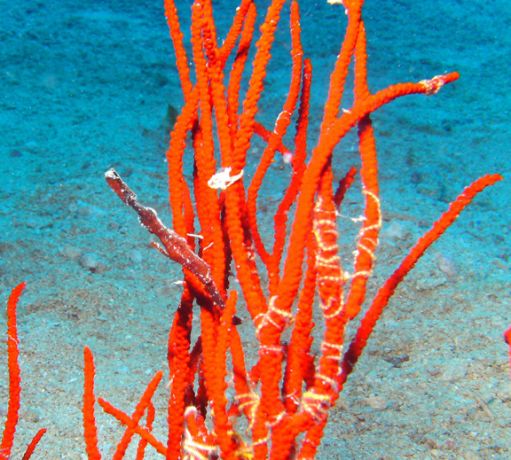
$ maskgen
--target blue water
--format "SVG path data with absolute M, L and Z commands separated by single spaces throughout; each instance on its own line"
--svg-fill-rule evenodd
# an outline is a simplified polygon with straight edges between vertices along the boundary
M 153 371 L 165 367 L 166 334 L 179 294 L 179 269 L 147 247 L 150 238 L 104 184 L 103 172 L 114 165 L 146 202 L 156 208 L 166 222 L 172 222 L 167 207 L 165 154 L 169 106 L 179 111 L 182 101 L 161 1 L 39 1 L 2 2 L 0 18 L 0 283 L 3 304 L 11 288 L 24 279 L 29 284 L 19 309 L 23 381 L 22 408 L 15 452 L 19 452 L 39 427 L 49 428 L 35 458 L 78 459 L 82 454 L 80 407 L 82 345 L 89 344 L 96 355 L 98 391 L 129 412 Z M 511 458 L 511 387 L 502 332 L 511 321 L 510 230 L 511 125 L 510 110 L 511 3 L 506 0 L 470 1 L 367 0 L 364 15 L 368 36 L 370 89 L 375 91 L 395 82 L 416 81 L 456 69 L 462 78 L 433 97 L 412 96 L 393 103 L 373 115 L 379 153 L 384 225 L 373 290 L 390 273 L 407 250 L 467 184 L 482 174 L 500 172 L 507 180 L 482 193 L 424 259 L 397 292 L 333 414 L 319 458 L 365 459 L 370 458 Z M 304 47 L 314 66 L 311 135 L 317 131 L 331 67 L 338 51 L 345 24 L 343 9 L 315 0 L 301 2 Z M 289 77 L 287 10 L 278 33 L 258 119 L 270 127 L 284 99 Z M 344 229 L 344 256 L 349 260 L 357 227 L 351 220 L 361 212 L 357 186 L 349 193 L 339 226 Z M 352 135 L 335 150 L 335 171 L 340 175 L 359 161 Z M 107 458 L 120 433 L 115 422 L 98 413 L 102 449 Z M 219 1 L 214 4 L 220 35 L 226 32 L 236 2 Z M 279 182 L 266 184 L 261 196 L 269 208 L 275 203 Z M 5 413 L 7 373 L 0 380 L 0 413 Z M 178 1 L 185 31 L 189 24 L 189 1 Z M 166 392 L 162 388 L 155 403 L 164 422 Z M 277 168 L 272 179 L 284 184 Z M 267 2 L 257 1 L 260 15 Z M 261 222 L 269 221 L 266 212 L 261 212 Z M 164 425 L 155 431 L 164 438 Z

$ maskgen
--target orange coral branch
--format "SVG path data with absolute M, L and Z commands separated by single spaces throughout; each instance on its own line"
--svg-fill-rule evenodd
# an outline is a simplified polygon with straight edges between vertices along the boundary
M 261 36 L 257 42 L 252 74 L 249 83 L 249 88 L 243 104 L 243 111 L 240 121 L 240 127 L 237 133 L 234 149 L 234 155 L 232 161 L 233 174 L 237 174 L 244 168 L 247 150 L 248 150 L 258 107 L 258 103 L 262 93 L 267 66 L 271 56 L 270 52 L 273 44 L 275 32 L 280 18 L 281 10 L 286 0 L 273 0 L 268 8 L 264 22 L 261 26 Z
M 162 443 L 146 428 L 134 423 L 129 415 L 114 406 L 103 398 L 98 398 L 98 402 L 105 412 L 115 417 L 120 422 L 131 429 L 150 444 L 157 452 L 165 456 L 167 452 L 165 445 Z
M 233 459 L 236 448 L 232 435 L 233 431 L 232 425 L 228 418 L 226 409 L 227 405 L 227 399 L 225 395 L 227 387 L 225 381 L 227 362 L 227 352 L 230 340 L 232 325 L 232 320 L 235 312 L 237 297 L 237 293 L 233 290 L 229 296 L 224 310 L 222 314 L 215 346 L 216 348 L 212 354 L 212 363 L 205 362 L 205 368 L 209 363 L 213 371 L 211 374 L 213 391 L 207 391 L 212 403 L 212 410 L 214 414 L 214 423 L 217 440 L 223 458 L 228 459 Z M 203 343 L 206 332 L 203 328 Z
M 151 404 L 151 400 L 163 376 L 163 371 L 158 371 L 154 376 L 147 386 L 134 411 L 131 416 L 131 421 L 117 446 L 112 459 L 115 460 L 119 460 L 123 459 L 132 437 L 135 432 L 133 426 L 137 425 L 139 421 L 143 416 L 145 411 Z
M 212 268 L 211 276 L 221 293 L 225 292 L 223 286 L 226 261 L 222 228 L 220 220 L 220 206 L 215 189 L 208 183 L 217 170 L 214 152 L 215 148 L 213 134 L 213 107 L 210 98 L 210 88 L 213 94 L 213 103 L 218 104 L 222 97 L 219 93 L 220 75 L 217 80 L 210 82 L 209 65 L 213 66 L 218 71 L 214 75 L 221 73 L 221 67 L 216 58 L 217 49 L 214 28 L 209 17 L 205 17 L 203 5 L 199 2 L 195 2 L 192 7 L 192 43 L 193 55 L 196 69 L 197 85 L 199 92 L 199 108 L 201 116 L 198 121 L 198 128 L 194 133 L 195 167 L 195 194 L 198 217 L 202 228 L 208 230 L 203 233 L 203 247 L 208 247 L 208 251 L 202 254 L 205 260 Z M 222 156 L 230 157 L 230 141 L 226 139 L 226 126 L 218 116 L 217 110 L 217 120 L 219 128 Z M 209 51 L 212 62 L 207 60 L 205 54 Z
M 307 250 L 307 268 L 303 285 L 298 303 L 297 310 L 294 320 L 294 326 L 288 348 L 287 357 L 286 373 L 284 380 L 284 390 L 286 409 L 288 413 L 294 413 L 298 409 L 302 395 L 302 391 L 303 381 L 306 380 L 307 368 L 312 358 L 310 354 L 310 348 L 313 340 L 311 334 L 314 326 L 313 319 L 313 304 L 317 280 L 316 265 L 316 242 L 312 240 L 308 243 Z
M 333 71 L 330 77 L 328 96 L 324 109 L 323 119 L 320 132 L 322 136 L 325 135 L 330 126 L 337 116 L 344 91 L 346 79 L 348 74 L 349 66 L 357 40 L 359 28 L 361 23 L 361 11 L 364 0 L 354 0 L 346 3 L 348 18 L 348 22 L 344 38 L 342 42 L 341 49 L 337 57 Z
M 96 399 L 94 392 L 94 385 L 95 369 L 93 355 L 91 351 L 88 347 L 84 347 L 84 382 L 83 405 L 82 409 L 83 417 L 84 441 L 85 439 L 86 450 L 89 460 L 101 460 L 101 455 L 98 447 L 97 430 L 94 407 Z
M 193 376 L 189 375 L 189 369 L 191 366 L 189 353 L 193 308 L 193 297 L 187 285 L 185 285 L 179 306 L 169 333 L 168 342 L 168 361 L 169 373 L 171 376 L 169 394 L 167 418 L 168 429 L 167 448 L 167 458 L 177 458 L 181 450 L 181 444 L 184 433 L 184 415 L 186 406 L 188 403 L 189 394 Z
M 246 62 L 248 58 L 248 54 L 254 31 L 256 18 L 256 9 L 255 4 L 251 1 L 244 23 L 236 55 L 233 62 L 230 74 L 227 94 L 228 106 L 228 117 L 231 136 L 233 139 L 238 129 L 238 115 L 240 92 L 242 77 Z
M 46 432 L 46 428 L 42 428 L 37 431 L 33 438 L 27 446 L 26 450 L 22 458 L 22 460 L 29 460 L 34 452 L 38 444 L 42 437 Z
M 376 323 L 397 286 L 414 266 L 430 245 L 437 240 L 454 221 L 465 207 L 473 200 L 475 196 L 487 187 L 503 179 L 501 175 L 494 174 L 484 176 L 476 180 L 461 193 L 450 205 L 448 209 L 433 225 L 429 231 L 420 238 L 398 267 L 379 290 L 364 317 L 350 346 L 343 359 L 343 373 L 339 382 L 343 383 L 351 372 L 360 355 L 365 347 L 368 339 Z
M 291 118 L 295 110 L 300 91 L 301 72 L 303 63 L 303 51 L 301 41 L 300 15 L 297 2 L 293 1 L 291 5 L 290 29 L 291 35 L 291 55 L 292 61 L 291 80 L 288 95 L 281 111 L 276 119 L 273 131 L 270 135 L 268 142 L 258 166 L 252 178 L 247 195 L 247 209 L 251 232 L 256 250 L 267 267 L 269 276 L 269 291 L 273 292 L 277 283 L 279 266 L 274 261 L 266 250 L 259 233 L 257 222 L 257 197 L 264 178 L 273 160 L 277 148 L 282 144 L 282 140 L 291 122 Z
M 505 341 L 508 346 L 508 356 L 510 371 L 511 373 L 511 327 L 510 325 L 506 331 L 505 331 L 503 336 Z
M 287 231 L 288 213 L 296 198 L 302 184 L 302 179 L 305 168 L 305 164 L 307 152 L 307 131 L 309 119 L 310 100 L 310 96 L 312 81 L 312 65 L 310 59 L 305 59 L 303 68 L 302 83 L 299 112 L 296 129 L 295 142 L 295 151 L 292 160 L 293 174 L 290 183 L 274 216 L 274 227 L 273 264 L 280 266 L 284 249 Z
M 222 45 L 218 51 L 218 58 L 223 67 L 228 57 L 234 48 L 237 40 L 240 38 L 240 49 L 243 49 L 242 43 L 243 41 L 243 34 L 242 29 L 247 23 L 251 23 L 255 18 L 255 6 L 252 0 L 242 0 L 240 5 L 237 9 L 230 29 Z
M 354 180 L 357 171 L 355 167 L 351 167 L 345 175 L 340 181 L 334 195 L 334 201 L 337 208 L 339 208 L 343 200 L 346 193 L 351 186 Z
M 375 253 L 379 240 L 379 234 L 382 224 L 382 218 L 380 206 L 378 175 L 378 165 L 375 138 L 370 116 L 366 115 L 358 124 L 359 147 L 361 162 L 360 174 L 365 204 L 363 225 L 359 232 L 351 285 L 345 307 L 345 313 L 351 319 L 357 315 L 365 299 L 367 281 L 371 274 L 375 259 Z M 367 58 L 365 28 L 361 23 L 355 50 L 355 104 L 368 98 L 370 94 L 367 81 Z
M 146 424 L 146 428 L 150 431 L 152 430 L 153 423 L 155 416 L 155 410 L 154 405 L 151 401 L 147 410 Z M 143 460 L 145 456 L 145 450 L 148 443 L 145 439 L 140 439 L 137 447 L 136 460 Z M 168 450 L 167 455 L 168 457 Z
M 7 303 L 7 346 L 9 377 L 9 399 L 6 418 L 0 448 L 0 457 L 8 459 L 10 455 L 14 440 L 19 414 L 20 403 L 21 383 L 17 329 L 16 310 L 19 299 L 25 287 L 26 283 L 21 283 L 12 290 Z
M 13 445 L 16 429 L 19 418 L 21 387 L 21 374 L 19 362 L 19 353 L 17 327 L 17 306 L 21 295 L 27 283 L 21 283 L 11 291 L 7 304 L 7 358 L 9 373 L 9 399 L 6 417 L 0 447 L 0 460 L 9 460 Z M 35 435 L 27 446 L 22 460 L 30 459 L 37 445 L 42 437 L 45 433 L 47 429 L 41 428 Z
M 192 89 L 192 85 L 190 77 L 190 72 L 187 54 L 183 42 L 183 34 L 180 27 L 177 9 L 173 0 L 164 0 L 165 14 L 170 33 L 174 46 L 176 58 L 176 64 L 180 78 L 183 92 L 186 101 L 188 99 Z
M 325 165 L 331 156 L 334 147 L 351 128 L 365 117 L 383 105 L 401 96 L 412 94 L 432 94 L 445 84 L 453 81 L 458 78 L 458 73 L 451 73 L 418 83 L 406 83 L 393 85 L 370 96 L 362 102 L 354 106 L 351 111 L 345 113 L 333 123 L 327 135 L 322 137 L 313 153 L 311 160 L 304 174 L 303 180 L 304 186 L 298 199 L 294 225 L 290 236 L 289 251 L 294 256 L 286 260 L 283 277 L 280 283 L 279 295 L 279 307 L 288 311 L 297 293 L 302 273 L 303 252 L 306 239 L 310 233 L 311 226 L 310 217 L 312 211 L 317 184 Z
M 264 141 L 269 142 L 272 136 L 272 132 L 266 128 L 260 123 L 256 121 L 254 125 L 254 134 L 256 134 L 264 140 Z M 291 151 L 283 144 L 282 139 L 275 143 L 277 144 L 277 149 L 281 154 L 286 155 L 290 155 Z

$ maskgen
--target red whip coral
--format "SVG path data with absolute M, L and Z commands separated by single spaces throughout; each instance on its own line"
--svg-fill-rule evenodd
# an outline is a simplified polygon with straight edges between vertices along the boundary
M 21 378 L 20 373 L 18 340 L 16 310 L 19 299 L 25 287 L 25 283 L 21 283 L 12 290 L 7 305 L 7 348 L 9 375 L 9 399 L 7 413 L 2 438 L 0 445 L 0 460 L 9 459 L 13 445 L 17 425 L 19 416 L 21 388 Z M 28 460 L 32 455 L 38 443 L 46 431 L 44 428 L 38 431 L 27 447 L 23 456 L 23 460 Z
M 168 437 L 162 442 L 151 431 L 154 410 L 150 399 L 162 375 L 158 373 L 149 384 L 132 416 L 99 398 L 100 405 L 127 427 L 117 449 L 116 458 L 121 458 L 135 433 L 140 440 L 137 458 L 142 458 L 147 444 L 167 458 L 247 458 L 264 459 L 313 458 L 321 440 L 328 415 L 395 288 L 424 253 L 480 191 L 501 179 L 499 175 L 485 175 L 466 188 L 410 251 L 372 300 L 366 300 L 366 287 L 373 270 L 382 221 L 376 149 L 370 114 L 394 99 L 411 94 L 432 95 L 459 77 L 454 72 L 413 83 L 398 83 L 373 93 L 368 88 L 366 39 L 360 0 L 343 1 L 348 19 L 345 35 L 331 75 L 319 135 L 312 150 L 308 144 L 309 99 L 313 69 L 302 48 L 299 5 L 295 0 L 290 3 L 291 75 L 287 96 L 273 126 L 265 126 L 256 120 L 275 33 L 286 1 L 272 0 L 261 26 L 245 94 L 241 84 L 255 30 L 256 4 L 250 0 L 242 0 L 222 46 L 214 23 L 211 0 L 195 1 L 192 6 L 191 57 L 186 52 L 175 2 L 165 0 L 165 13 L 176 52 L 176 62 L 184 97 L 183 106 L 172 131 L 167 155 L 170 203 L 174 229 L 166 228 L 153 209 L 141 205 L 134 193 L 114 170 L 107 171 L 106 180 L 119 197 L 138 213 L 141 223 L 162 242 L 153 246 L 183 267 L 183 293 L 169 333 L 168 358 L 170 378 L 168 408 Z M 352 128 L 357 128 L 361 165 L 359 173 L 364 204 L 363 217 L 354 252 L 353 273 L 346 273 L 339 256 L 337 211 L 355 175 L 352 169 L 339 181 L 332 168 L 333 150 Z M 257 217 L 259 189 L 278 150 L 290 160 L 292 171 L 289 185 L 275 211 L 272 248 L 267 248 L 261 236 Z M 92 354 L 85 349 L 84 429 L 89 458 L 99 458 L 95 428 Z M 256 333 L 257 363 L 246 363 L 234 312 L 246 309 Z M 265 149 L 251 178 L 246 172 L 248 151 L 255 134 L 265 141 Z M 354 101 L 350 109 L 339 111 L 353 60 Z M 367 302 L 368 307 L 351 342 L 345 345 L 345 329 Z M 319 308 L 324 322 L 323 337 L 313 337 L 313 308 Z M 193 154 L 194 178 L 190 184 L 183 173 L 184 155 Z M 191 343 L 192 319 L 196 311 L 200 316 L 200 339 Z M 296 121 L 292 144 L 286 147 L 283 139 Z M 310 348 L 314 339 L 321 341 L 317 357 Z M 239 292 L 232 289 L 234 277 L 239 285 Z M 147 413 L 145 426 L 139 420 Z

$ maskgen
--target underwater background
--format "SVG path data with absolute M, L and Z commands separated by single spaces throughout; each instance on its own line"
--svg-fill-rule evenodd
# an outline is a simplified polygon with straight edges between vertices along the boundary
M 97 393 L 129 412 L 154 371 L 166 368 L 166 335 L 179 298 L 180 268 L 149 248 L 150 237 L 104 183 L 104 171 L 113 166 L 169 226 L 165 156 L 169 127 L 183 103 L 161 1 L 22 0 L 0 2 L 0 301 L 5 304 L 10 289 L 23 280 L 28 284 L 18 309 L 22 376 L 22 405 L 13 459 L 41 426 L 48 429 L 33 458 L 86 459 L 81 428 L 82 346 L 91 346 L 97 365 Z M 433 97 L 410 96 L 386 106 L 372 116 L 379 151 L 382 207 L 384 222 L 372 290 L 376 289 L 418 238 L 468 183 L 482 174 L 500 172 L 506 180 L 482 193 L 423 259 L 396 292 L 332 414 L 318 457 L 323 459 L 478 458 L 511 459 L 511 387 L 506 346 L 501 335 L 511 321 L 510 233 L 511 111 L 511 1 L 467 1 L 367 0 L 363 11 L 368 37 L 370 89 L 374 91 L 399 81 L 416 81 L 456 69 L 462 77 Z M 343 8 L 319 0 L 301 1 L 304 49 L 314 65 L 310 136 L 317 132 L 330 72 L 346 26 Z M 285 97 L 289 80 L 289 34 L 286 8 L 277 36 L 258 119 L 269 128 Z M 361 214 L 358 183 L 348 194 L 339 222 L 345 261 L 349 261 L 358 225 L 351 220 Z M 266 222 L 289 175 L 289 166 L 277 161 L 259 201 L 261 222 Z M 99 438 L 104 455 L 108 459 L 123 429 L 98 409 Z M 353 135 L 347 137 L 335 151 L 335 168 L 338 178 L 359 161 Z M 237 1 L 213 1 L 220 37 L 226 33 Z M 7 405 L 7 358 L 2 351 L 0 361 L 0 415 L 4 417 Z M 155 401 L 159 436 L 165 437 L 166 399 L 163 385 Z M 190 1 L 177 1 L 183 28 L 188 33 Z M 261 150 L 256 142 L 251 152 L 255 166 Z M 260 17 L 268 2 L 256 1 Z M 158 458 L 149 450 L 146 458 Z

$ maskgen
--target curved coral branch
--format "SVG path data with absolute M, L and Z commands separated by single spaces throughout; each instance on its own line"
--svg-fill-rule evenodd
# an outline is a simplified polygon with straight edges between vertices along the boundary
M 20 404 L 21 382 L 19 359 L 18 337 L 17 330 L 16 310 L 19 299 L 25 287 L 26 283 L 21 283 L 13 289 L 9 297 L 7 307 L 7 345 L 9 378 L 9 399 L 6 418 L 0 448 L 0 456 L 6 459 L 9 458 L 13 444 L 19 415 Z

